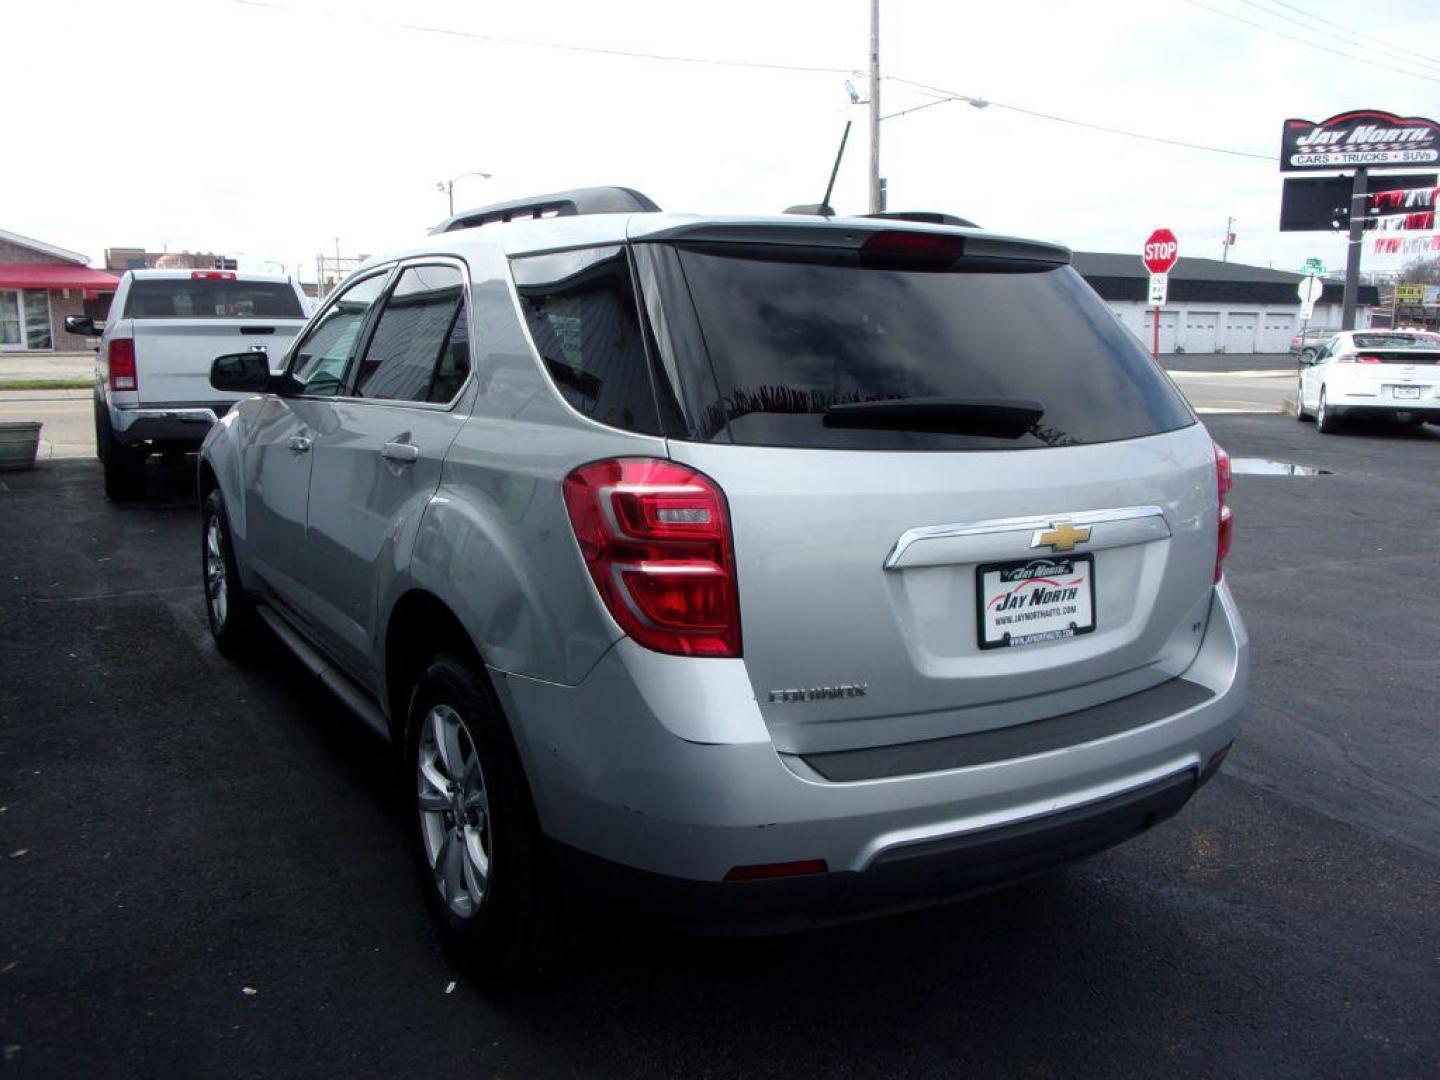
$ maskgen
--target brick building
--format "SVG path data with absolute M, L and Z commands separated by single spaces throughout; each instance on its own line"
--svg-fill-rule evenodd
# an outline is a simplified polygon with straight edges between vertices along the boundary
M 119 280 L 117 276 L 88 268 L 86 256 L 0 229 L 0 354 L 23 351 L 78 351 L 90 348 L 91 340 L 66 333 L 63 319 L 70 315 L 89 315 L 103 320 Z

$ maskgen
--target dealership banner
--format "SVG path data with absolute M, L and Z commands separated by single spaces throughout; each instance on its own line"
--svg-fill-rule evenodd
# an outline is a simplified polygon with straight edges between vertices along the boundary
M 1440 252 L 1440 235 L 1405 237 L 1377 237 L 1374 241 L 1373 251 L 1377 254 L 1422 255 Z
M 1361 166 L 1396 167 L 1422 167 L 1440 162 L 1440 123 L 1428 118 L 1403 117 L 1381 110 L 1357 110 L 1336 115 L 1319 122 L 1297 118 L 1286 119 L 1283 126 L 1280 171 L 1285 172 L 1350 169 Z

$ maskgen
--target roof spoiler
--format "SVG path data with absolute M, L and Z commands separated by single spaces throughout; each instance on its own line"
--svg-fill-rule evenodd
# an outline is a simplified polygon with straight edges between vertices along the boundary
M 615 186 L 604 186 L 579 189 L 523 198 L 468 210 L 446 219 L 431 230 L 431 234 L 441 233 L 511 221 L 594 214 L 643 212 L 660 212 L 660 207 L 645 195 L 631 188 Z

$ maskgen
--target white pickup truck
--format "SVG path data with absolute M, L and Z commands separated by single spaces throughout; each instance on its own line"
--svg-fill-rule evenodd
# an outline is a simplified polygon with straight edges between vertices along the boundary
M 279 366 L 290 344 L 305 323 L 306 300 L 297 283 L 285 277 L 223 270 L 132 270 L 123 274 L 103 329 L 84 316 L 65 319 L 68 331 L 101 338 L 97 352 L 95 407 L 97 454 L 104 466 L 106 496 L 117 502 L 143 495 L 145 458 L 154 451 L 196 451 L 216 419 L 243 395 L 214 391 L 208 379 L 215 356 L 252 349 L 267 352 L 272 366 Z

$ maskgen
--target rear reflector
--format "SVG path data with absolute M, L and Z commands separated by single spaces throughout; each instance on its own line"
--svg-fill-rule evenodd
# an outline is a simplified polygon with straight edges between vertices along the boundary
M 820 858 L 786 863 L 748 865 L 734 867 L 725 876 L 725 881 L 749 881 L 828 873 L 828 863 Z
M 194 280 L 236 280 L 236 273 L 232 271 L 201 271 L 197 270 L 192 272 L 191 278 Z
M 134 391 L 138 389 L 138 379 L 134 343 L 134 339 L 116 338 L 109 343 L 107 351 L 110 389 L 118 391 Z

